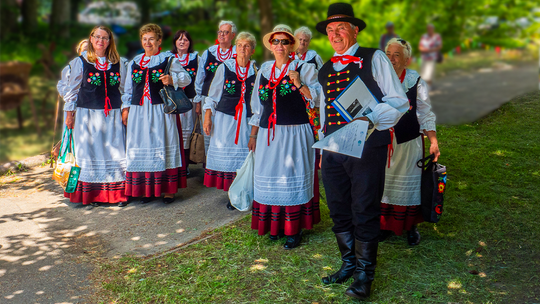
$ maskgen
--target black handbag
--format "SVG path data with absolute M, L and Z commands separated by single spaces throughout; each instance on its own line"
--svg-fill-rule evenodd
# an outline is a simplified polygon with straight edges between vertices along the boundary
M 423 218 L 425 222 L 437 223 L 440 219 L 443 211 L 443 207 L 444 195 L 446 188 L 447 175 L 445 166 L 441 165 L 434 161 L 434 153 L 416 162 L 417 166 L 422 169 L 421 182 L 421 206 Z
M 164 103 L 164 107 L 163 110 L 165 114 L 179 114 L 187 112 L 193 108 L 192 102 L 190 100 L 186 95 L 183 89 L 179 87 L 176 91 L 173 86 L 167 85 L 162 88 L 159 93 Z M 175 57 L 171 56 L 168 61 L 168 63 L 164 71 L 164 74 L 169 75 L 170 67 Z

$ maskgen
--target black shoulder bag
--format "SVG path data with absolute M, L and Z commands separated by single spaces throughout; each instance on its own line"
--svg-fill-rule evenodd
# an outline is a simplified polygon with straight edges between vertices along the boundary
M 163 111 L 167 114 L 179 114 L 187 112 L 193 108 L 192 102 L 190 100 L 186 95 L 183 89 L 179 87 L 176 91 L 173 86 L 167 85 L 162 88 L 159 93 L 164 103 Z M 165 69 L 164 74 L 169 75 L 170 67 L 175 57 L 171 56 Z
M 434 153 L 416 162 L 417 166 L 422 169 L 421 182 L 421 206 L 423 218 L 426 222 L 436 223 L 439 221 L 443 211 L 443 204 L 447 178 L 446 167 L 435 162 L 433 162 L 434 158 Z

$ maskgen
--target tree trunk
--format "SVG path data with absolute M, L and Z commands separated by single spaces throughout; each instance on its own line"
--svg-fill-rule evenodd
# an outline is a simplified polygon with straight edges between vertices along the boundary
M 70 33 L 69 28 L 71 14 L 70 5 L 70 0 L 53 0 L 52 5 L 52 9 L 49 26 L 50 36 L 53 38 L 62 38 L 64 39 L 69 38 Z
M 21 8 L 22 20 L 22 24 L 23 30 L 26 35 L 31 34 L 36 29 L 37 25 L 37 16 L 38 0 L 23 0 Z
M 81 0 L 71 0 L 70 6 L 71 4 L 70 11 L 70 20 L 72 24 L 77 23 L 78 21 L 79 5 L 80 7 Z
M 261 38 L 266 34 L 272 31 L 273 27 L 273 23 L 272 4 L 271 0 L 258 0 L 260 15 L 260 20 Z M 271 59 L 271 52 L 267 48 L 263 46 L 263 58 L 265 62 Z
M 11 34 L 14 34 L 17 30 L 17 20 L 19 9 L 17 6 L 16 0 L 2 0 L 0 3 L 0 38 L 4 38 Z
M 150 13 L 152 5 L 151 0 L 138 0 L 137 2 L 139 9 L 139 10 L 141 13 L 141 25 L 143 25 L 149 23 L 150 23 Z

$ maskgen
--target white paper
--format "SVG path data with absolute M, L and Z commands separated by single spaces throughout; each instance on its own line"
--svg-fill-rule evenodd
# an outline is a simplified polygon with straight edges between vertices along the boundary
M 367 121 L 359 120 L 355 120 L 314 144 L 312 148 L 321 149 L 346 155 L 358 158 L 361 158 L 367 135 L 369 123 Z
M 356 118 L 364 116 L 372 112 L 372 110 L 378 103 L 378 102 L 358 75 L 335 100 L 332 104 L 341 115 L 349 122 Z

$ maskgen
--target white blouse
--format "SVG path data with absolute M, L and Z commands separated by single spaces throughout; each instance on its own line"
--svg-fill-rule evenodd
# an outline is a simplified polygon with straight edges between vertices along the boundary
M 138 54 L 134 59 L 129 62 L 127 69 L 127 78 L 124 83 L 124 93 L 122 96 L 122 109 L 127 108 L 131 106 L 131 102 L 133 91 L 133 83 L 131 79 L 132 69 L 133 62 L 139 64 L 143 56 L 147 59 L 149 58 L 144 54 Z M 172 78 L 174 88 L 176 89 L 179 87 L 185 87 L 191 83 L 191 78 L 186 70 L 182 66 L 178 60 L 173 60 L 170 69 L 170 74 Z M 174 55 L 168 51 L 167 51 L 150 57 L 150 60 L 146 66 L 146 67 L 151 68 L 159 65 L 167 58 Z M 146 83 L 145 88 L 150 84 Z
M 420 125 L 420 130 L 431 131 L 436 131 L 436 118 L 435 114 L 431 110 L 431 103 L 428 92 L 428 87 L 424 80 L 420 78 L 417 88 L 417 115 L 418 121 Z M 406 92 L 415 85 L 420 76 L 415 70 L 406 69 L 406 74 L 404 80 L 402 84 L 404 91 Z
M 208 57 L 208 53 L 210 53 L 217 58 L 218 46 L 220 45 L 214 45 L 207 49 L 203 54 L 200 59 L 197 73 L 195 81 L 195 90 L 197 95 L 192 102 L 196 103 L 200 102 L 204 102 L 204 96 L 201 96 L 205 77 L 206 76 L 205 67 L 206 62 Z M 234 56 L 236 53 L 236 47 L 234 44 L 232 47 L 232 52 L 231 56 Z M 225 55 L 229 50 L 224 51 L 220 49 L 220 54 Z
M 224 88 L 226 66 L 232 71 L 236 74 L 236 59 L 230 59 L 221 64 L 217 69 L 209 90 L 208 97 L 205 98 L 205 102 L 203 107 L 203 111 L 210 109 L 213 116 L 215 113 L 215 108 L 221 99 Z M 255 62 L 253 59 L 250 63 L 250 65 L 247 77 L 248 78 L 255 74 Z M 240 67 L 240 70 L 243 74 L 246 70 L 246 67 Z M 245 100 L 246 103 L 250 102 L 249 100 Z
M 318 71 L 314 64 L 298 60 L 292 60 L 288 67 L 288 71 L 295 70 L 300 66 L 303 65 L 300 73 L 300 81 L 306 85 L 309 89 L 311 94 L 311 99 L 305 98 L 310 104 L 311 108 L 318 106 L 319 96 L 319 92 L 322 92 L 322 88 L 318 81 Z M 252 115 L 249 124 L 253 126 L 259 126 L 260 118 L 262 114 L 263 107 L 260 101 L 258 88 L 259 88 L 261 77 L 265 77 L 266 79 L 270 79 L 271 71 L 275 61 L 270 61 L 263 64 L 256 78 L 253 92 L 251 98 L 251 103 Z M 283 68 L 287 65 L 283 64 L 280 68 L 276 67 L 274 73 L 276 75 L 280 75 Z
M 374 54 L 372 60 L 372 72 L 374 80 L 376 81 L 383 95 L 382 102 L 377 105 L 373 110 L 373 112 L 367 115 L 377 130 L 386 130 L 394 126 L 405 112 L 409 109 L 409 103 L 398 77 L 395 72 L 391 63 L 385 54 L 378 49 Z M 355 44 L 342 55 L 335 53 L 334 56 L 350 55 L 353 56 L 360 45 Z M 320 107 L 320 125 L 324 126 L 326 114 L 325 113 L 325 107 Z M 337 62 L 332 65 L 336 71 L 342 71 L 347 65 Z M 319 139 L 324 138 L 323 127 L 319 131 Z M 323 98 L 319 101 L 324 105 L 324 95 L 321 89 L 320 95 Z
M 64 87 L 63 92 L 64 93 L 63 98 L 65 102 L 64 107 L 64 111 L 75 111 L 79 92 L 83 78 L 83 72 L 84 66 L 81 58 L 77 57 L 69 63 L 69 74 L 66 70 L 66 75 L 67 83 Z M 121 80 L 119 86 L 120 94 L 123 94 L 124 90 L 124 83 L 126 76 L 126 67 L 124 58 L 120 58 L 120 74 Z M 106 60 L 106 57 L 98 57 L 99 64 L 105 64 Z M 83 52 L 82 56 L 87 60 L 87 53 Z M 108 71 L 112 66 L 110 63 L 107 67 Z M 57 87 L 63 86 L 64 81 L 61 85 L 60 81 Z M 89 63 L 91 64 L 95 66 L 95 63 Z M 62 94 L 59 89 L 60 96 Z
M 324 65 L 324 63 L 322 59 L 317 53 L 316 51 L 312 50 L 308 50 L 305 55 L 306 55 L 305 59 L 303 60 L 307 62 L 315 58 L 316 64 L 316 68 L 319 69 Z M 299 57 L 297 54 L 294 58 L 299 59 Z

